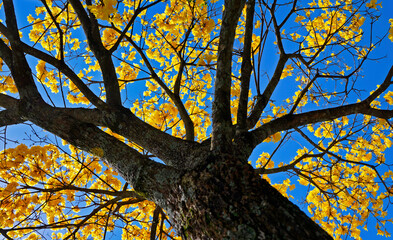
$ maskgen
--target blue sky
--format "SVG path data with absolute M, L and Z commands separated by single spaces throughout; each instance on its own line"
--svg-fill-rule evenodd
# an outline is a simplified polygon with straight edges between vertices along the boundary
M 391 65 L 393 65 L 393 43 L 386 39 L 381 44 L 372 54 L 370 57 L 378 60 L 365 62 L 362 73 L 365 77 L 358 81 L 359 87 L 370 90 L 375 89 L 376 85 L 382 82 L 386 75 Z M 393 17 L 393 0 L 383 0 L 383 6 L 377 28 L 375 30 L 377 35 L 381 36 L 388 30 L 389 24 L 388 20 Z M 17 14 L 23 18 L 30 13 L 32 13 L 30 8 L 23 5 L 27 4 L 30 6 L 38 5 L 38 0 L 15 0 Z M 14 139 L 20 140 L 26 137 L 25 132 L 29 131 L 28 127 L 21 128 L 13 126 L 8 128 L 8 136 Z M 370 219 L 370 223 L 368 225 L 368 231 L 363 231 L 361 235 L 364 239 L 388 239 L 384 237 L 378 236 L 374 227 L 373 219 Z M 262 146 L 254 152 L 253 158 L 256 158 L 262 150 L 265 151 L 269 150 L 269 146 Z M 393 150 L 388 150 L 386 157 L 387 161 L 393 161 Z M 290 158 L 293 156 L 288 156 L 288 148 L 277 156 L 284 158 Z M 276 58 L 275 51 L 272 51 L 271 55 L 265 56 L 268 58 Z M 393 209 L 391 206 L 388 217 L 393 218 Z M 301 198 L 293 199 L 294 203 L 299 205 Z M 285 91 L 286 86 L 279 86 L 278 91 Z M 389 224 L 390 232 L 393 233 L 393 225 Z M 283 176 L 277 178 L 278 181 Z M 273 175 L 272 180 L 276 179 Z M 295 191 L 294 195 L 299 194 Z M 306 213 L 308 210 L 304 209 Z
M 378 59 L 368 61 L 364 64 L 361 73 L 364 77 L 358 80 L 357 85 L 360 89 L 366 89 L 363 96 L 365 96 L 384 80 L 390 68 L 393 64 L 393 43 L 387 39 L 385 39 L 378 48 L 375 49 L 370 56 L 371 59 Z M 393 1 L 389 0 L 384 0 L 382 3 L 381 15 L 377 24 L 376 23 L 373 30 L 376 36 L 383 36 L 389 28 L 389 19 L 393 17 Z M 368 223 L 368 231 L 361 231 L 361 237 L 366 240 L 369 239 L 381 240 L 389 238 L 378 235 L 375 226 L 376 222 L 374 218 L 369 218 Z M 284 159 L 288 158 L 292 159 L 294 154 L 295 149 L 285 148 L 285 150 L 277 153 L 276 159 Z M 293 192 L 294 199 L 290 199 L 296 204 L 301 207 L 301 203 L 305 196 L 300 187 Z M 262 145 L 253 152 L 253 157 L 257 158 L 262 151 L 272 152 L 274 148 L 274 145 Z M 393 149 L 389 149 L 386 153 L 386 161 L 393 164 Z M 276 174 L 270 176 L 273 181 L 281 181 L 286 177 L 285 174 Z M 289 85 L 279 85 L 277 91 L 278 93 L 286 91 L 291 83 L 288 83 Z M 389 205 L 387 218 L 393 218 L 393 207 Z M 391 233 L 393 233 L 393 223 L 386 224 L 387 230 Z M 277 55 L 274 55 L 275 50 L 270 50 L 273 54 L 265 56 L 266 58 L 273 57 L 277 58 Z M 309 214 L 306 208 L 302 208 L 305 213 Z M 369 31 L 371 27 L 367 27 L 363 30 Z M 388 90 L 393 91 L 392 87 Z M 352 239 L 348 237 L 343 239 Z

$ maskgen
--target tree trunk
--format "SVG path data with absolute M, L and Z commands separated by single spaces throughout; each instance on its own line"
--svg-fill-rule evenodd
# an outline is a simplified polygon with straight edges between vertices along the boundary
M 209 164 L 184 174 L 178 187 L 172 192 L 167 200 L 165 208 L 169 216 L 184 239 L 286 239 L 316 239 L 320 240 L 332 238 L 303 212 L 258 175 L 254 173 L 254 169 L 244 161 L 238 160 L 227 156 L 225 157 L 210 157 Z

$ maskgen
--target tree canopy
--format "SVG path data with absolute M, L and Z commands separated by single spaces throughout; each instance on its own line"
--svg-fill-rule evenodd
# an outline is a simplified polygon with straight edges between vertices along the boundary
M 363 229 L 376 227 L 378 234 L 389 236 L 393 221 L 388 215 L 388 207 L 393 199 L 393 165 L 387 153 L 393 142 L 393 94 L 392 85 L 393 67 L 379 70 L 386 77 L 374 80 L 363 67 L 370 61 L 384 61 L 372 53 L 382 44 L 393 40 L 393 19 L 387 22 L 380 21 L 383 4 L 376 0 L 257 0 L 94 0 L 50 0 L 22 1 L 3 0 L 1 4 L 0 41 L 0 119 L 3 147 L 0 157 L 0 234 L 7 239 L 103 239 L 115 236 L 124 239 L 181 239 L 166 211 L 160 194 L 176 180 L 176 173 L 195 170 L 204 164 L 209 154 L 228 153 L 248 160 L 258 174 L 274 186 L 282 195 L 303 206 L 315 222 L 336 239 L 348 236 L 358 240 Z M 370 218 L 376 220 L 376 226 L 366 226 Z M 10 135 L 18 129 L 19 136 Z

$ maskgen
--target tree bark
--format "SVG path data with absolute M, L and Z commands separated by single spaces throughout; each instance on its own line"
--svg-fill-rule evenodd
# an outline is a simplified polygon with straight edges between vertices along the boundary
M 219 156 L 210 156 L 207 164 L 202 167 L 189 171 L 182 176 L 178 187 L 174 187 L 166 197 L 167 202 L 165 208 L 169 216 L 184 239 L 295 239 L 333 239 L 327 233 L 314 222 L 303 212 L 258 175 L 252 167 L 245 161 L 232 156 L 223 155 Z

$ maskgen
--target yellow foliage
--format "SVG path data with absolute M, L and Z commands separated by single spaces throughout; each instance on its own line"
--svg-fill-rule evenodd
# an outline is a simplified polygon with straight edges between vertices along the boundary
M 389 33 L 388 37 L 393 43 L 393 19 L 389 19 L 390 25 Z
M 17 89 L 11 76 L 6 76 L 0 75 L 0 93 L 8 92 L 13 93 L 17 93 Z
M 112 14 L 116 13 L 117 10 L 113 6 L 117 4 L 117 1 L 115 0 L 104 0 L 98 5 L 92 5 L 88 6 L 88 9 L 99 19 L 105 20 L 109 21 Z
M 384 98 L 389 105 L 393 105 L 393 92 L 391 91 L 390 91 L 384 95 Z
M 201 142 L 210 137 L 211 111 L 219 42 L 218 38 L 221 22 L 217 13 L 223 7 L 215 1 L 185 1 L 171 0 L 154 7 L 152 12 L 143 11 L 124 35 L 112 57 L 122 97 L 128 108 L 139 118 L 154 127 L 180 138 L 185 138 L 186 130 L 179 109 L 184 108 L 193 123 L 196 141 Z M 338 240 L 344 234 L 359 240 L 360 229 L 371 215 L 379 219 L 385 217 L 384 200 L 393 194 L 391 183 L 393 174 L 389 169 L 380 177 L 388 183 L 385 190 L 377 183 L 381 181 L 372 166 L 385 164 L 385 151 L 392 146 L 390 123 L 367 116 L 360 120 L 359 116 L 344 116 L 333 121 L 309 124 L 304 134 L 310 141 L 301 139 L 313 146 L 307 148 L 302 146 L 286 163 L 275 162 L 273 155 L 263 151 L 255 162 L 256 168 L 274 169 L 293 163 L 297 180 L 286 179 L 278 183 L 270 180 L 268 175 L 261 176 L 271 182 L 285 196 L 289 197 L 288 192 L 306 185 L 308 193 L 305 200 L 314 219 Z M 52 145 L 29 147 L 22 145 L 4 150 L 0 155 L 0 228 L 19 226 L 30 228 L 45 223 L 75 224 L 82 221 L 83 215 L 109 202 L 125 188 L 124 182 L 112 168 L 98 160 L 105 155 L 102 148 L 93 148 L 89 150 L 95 157 L 72 147 L 66 153 Z M 364 36 L 365 12 L 379 10 L 382 2 L 371 0 L 361 8 L 351 0 L 310 0 L 292 14 L 289 27 L 284 24 L 278 33 L 286 49 L 287 42 L 298 45 L 295 52 L 303 57 L 304 62 L 291 55 L 281 74 L 281 82 L 296 82 L 296 88 L 282 103 L 272 97 L 256 127 L 287 115 L 296 102 L 294 114 L 327 106 L 331 103 L 341 105 L 348 99 L 338 89 L 346 84 L 336 81 L 335 89 L 325 89 L 326 84 L 318 79 L 312 83 L 315 73 L 310 68 L 317 69 L 318 74 L 331 73 L 344 76 L 357 67 L 341 63 L 342 57 L 335 47 L 353 51 L 360 61 L 373 49 L 358 46 Z M 56 1 L 46 1 L 61 29 L 61 34 L 45 7 L 38 7 L 26 18 L 30 25 L 25 30 L 32 46 L 36 46 L 58 59 L 64 54 L 64 61 L 90 89 L 102 99 L 106 99 L 102 68 L 83 37 L 80 21 L 71 4 L 60 7 Z M 123 219 L 131 219 L 139 224 L 126 224 L 122 229 L 122 239 L 149 239 L 152 216 L 155 206 L 152 202 L 123 203 L 134 198 L 128 197 L 101 209 L 88 219 L 75 236 L 79 239 L 102 239 L 105 225 L 110 232 Z M 131 0 L 102 0 L 83 7 L 97 18 L 100 39 L 107 50 L 114 47 L 125 27 L 135 15 L 136 5 L 150 2 L 138 3 Z M 35 66 L 35 79 L 48 91 L 48 96 L 61 96 L 70 104 L 91 106 L 90 102 L 69 77 L 59 73 L 57 68 L 42 60 L 38 60 Z M 242 50 L 245 37 L 245 10 L 235 31 L 235 56 L 232 64 L 230 109 L 233 124 L 237 124 L 237 116 L 241 82 L 240 64 L 243 60 Z M 252 43 L 253 75 L 260 71 L 256 61 L 264 48 L 266 20 L 256 15 Z M 18 93 L 12 78 L 1 60 L 0 93 Z M 107 133 L 142 153 L 149 154 L 142 147 L 106 128 L 101 129 Z M 264 142 L 269 146 L 278 146 L 286 131 L 271 132 Z M 378 99 L 371 104 L 375 108 L 388 104 L 393 106 L 393 91 L 384 94 L 385 104 Z M 39 239 L 35 233 L 13 233 L 13 238 Z M 248 115 L 255 105 L 255 91 L 249 90 Z M 178 238 L 167 223 L 162 228 L 169 234 L 163 238 Z M 68 235 L 67 231 L 53 233 L 52 239 L 63 239 Z M 393 41 L 393 19 L 391 19 L 388 38 Z M 266 82 L 258 76 L 255 82 L 263 86 Z M 34 212 L 34 219 L 30 222 L 23 220 Z M 142 89 L 139 95 L 129 94 L 135 89 Z M 120 217 L 109 216 L 115 208 Z M 382 227 L 377 233 L 388 235 Z M 176 90 L 180 101 L 172 95 Z M 185 63 L 180 75 L 179 69 Z
M 374 8 L 377 9 L 377 5 L 378 6 L 382 8 L 382 4 L 381 2 L 379 3 L 377 3 L 378 0 L 371 0 L 370 2 L 366 4 L 366 7 L 370 8 Z
M 80 211 L 89 211 L 114 198 L 110 195 L 93 193 L 86 186 L 89 182 L 90 188 L 115 193 L 123 189 L 123 184 L 116 176 L 116 172 L 112 169 L 107 167 L 103 168 L 98 159 L 85 154 L 76 149 L 72 149 L 71 154 L 62 152 L 53 145 L 35 146 L 30 148 L 22 144 L 14 148 L 10 148 L 0 153 L 1 160 L 0 171 L 1 180 L 9 183 L 0 187 L 0 228 L 11 228 L 15 223 L 25 227 L 41 226 L 43 221 L 53 225 L 58 223 L 65 224 L 73 223 L 73 218 L 78 219 Z M 138 235 L 143 236 L 149 236 L 149 219 L 156 205 L 147 201 L 131 204 L 121 205 L 123 210 L 118 210 L 124 212 L 125 207 L 136 211 L 129 211 L 123 216 L 143 222 L 143 228 L 134 227 L 133 235 L 128 231 L 126 239 L 130 239 Z M 89 236 L 102 238 L 103 228 L 107 223 L 111 230 L 117 218 L 111 218 L 106 222 L 108 210 L 104 208 L 95 215 L 81 227 L 81 236 L 77 239 L 89 239 Z M 18 238 L 24 235 L 23 231 L 16 231 L 14 237 Z M 28 239 L 38 239 L 34 233 L 29 235 Z M 55 238 L 62 239 L 64 235 L 57 233 Z M 32 221 L 25 221 L 26 216 L 31 216 Z M 131 198 L 126 198 L 121 201 L 133 200 Z M 166 231 L 171 232 L 170 228 L 165 227 Z M 66 204 L 72 204 L 71 209 Z M 37 171 L 41 174 L 32 174 Z M 100 221 L 99 226 L 96 222 Z

